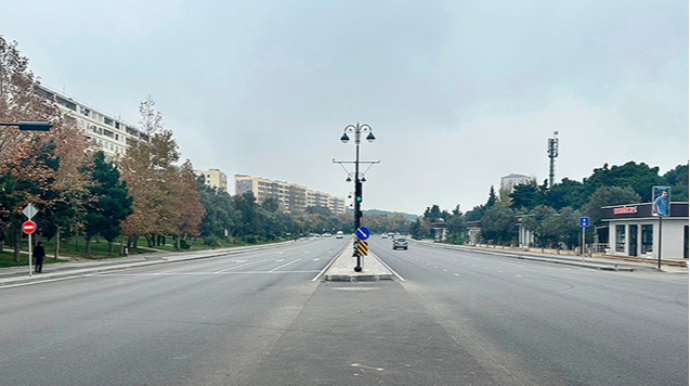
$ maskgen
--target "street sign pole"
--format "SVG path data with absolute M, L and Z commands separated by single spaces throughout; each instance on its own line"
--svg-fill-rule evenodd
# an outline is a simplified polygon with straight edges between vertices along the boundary
M 36 223 L 30 220 L 28 220 L 22 224 L 22 229 L 28 236 L 28 244 L 29 258 L 28 256 L 29 264 L 29 275 L 32 276 L 32 233 L 36 231 L 37 227 Z
M 659 216 L 659 234 L 658 253 L 658 270 L 661 270 L 661 260 L 662 240 L 662 216 Z
M 27 218 L 29 220 L 22 225 L 24 232 L 28 234 L 28 248 L 29 254 L 28 258 L 29 262 L 29 275 L 32 276 L 32 233 L 36 230 L 36 226 L 34 222 L 32 222 L 32 218 L 37 214 L 38 210 L 29 202 L 22 212 Z M 27 230 L 26 225 L 29 223 L 31 223 L 33 227 L 29 230 Z
M 582 241 L 581 245 L 582 253 L 582 262 L 584 263 L 585 256 L 586 252 L 586 227 L 588 227 L 590 222 L 590 218 L 588 217 L 580 217 L 579 220 L 579 224 L 582 229 Z
M 584 264 L 585 254 L 585 227 L 582 227 L 582 261 Z
M 28 258 L 29 262 L 29 275 L 32 276 L 32 271 L 33 273 L 32 266 L 32 233 L 29 233 L 28 236 L 28 248 L 29 254 Z

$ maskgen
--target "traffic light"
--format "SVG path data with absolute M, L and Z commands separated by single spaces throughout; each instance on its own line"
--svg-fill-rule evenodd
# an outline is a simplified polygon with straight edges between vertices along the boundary
M 355 186 L 355 200 L 357 203 L 361 203 L 362 201 L 362 185 L 361 181 L 357 180 L 356 179 Z

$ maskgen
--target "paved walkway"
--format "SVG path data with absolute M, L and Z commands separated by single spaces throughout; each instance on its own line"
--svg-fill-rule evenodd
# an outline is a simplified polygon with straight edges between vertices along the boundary
M 638 262 L 622 260 L 618 260 L 614 258 L 582 257 L 566 255 L 558 255 L 543 253 L 528 252 L 510 249 L 495 248 L 486 248 L 470 246 L 451 245 L 447 244 L 435 243 L 429 240 L 422 240 L 420 241 L 412 241 L 413 243 L 422 244 L 433 247 L 448 249 L 464 250 L 482 254 L 547 262 L 557 264 L 576 266 L 594 269 L 617 271 L 629 271 L 652 270 L 657 271 L 657 260 L 651 260 L 647 262 L 642 261 Z M 662 260 L 661 271 L 669 273 L 689 273 L 689 268 L 677 266 L 678 261 L 668 261 Z

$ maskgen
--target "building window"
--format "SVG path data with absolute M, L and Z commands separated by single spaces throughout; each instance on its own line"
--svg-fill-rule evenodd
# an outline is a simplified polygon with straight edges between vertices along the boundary
M 77 111 L 77 105 L 74 103 L 58 96 L 56 99 L 58 104 L 59 104 L 65 107 L 74 111 Z
M 641 225 L 641 254 L 645 254 L 653 251 L 653 225 L 649 224 Z
M 625 250 L 625 226 L 623 225 L 616 225 L 616 244 L 615 248 L 616 252 L 624 252 Z

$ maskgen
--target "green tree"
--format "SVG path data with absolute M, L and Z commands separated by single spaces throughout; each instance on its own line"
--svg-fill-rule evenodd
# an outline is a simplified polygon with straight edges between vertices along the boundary
M 233 205 L 233 198 L 225 191 L 216 189 L 205 185 L 203 176 L 197 177 L 197 190 L 199 194 L 200 201 L 205 210 L 205 214 L 199 227 L 200 234 L 204 241 L 208 245 L 220 245 L 219 241 L 231 233 L 236 224 L 236 212 Z
M 571 207 L 577 209 L 586 204 L 588 200 L 588 196 L 582 183 L 565 178 L 559 183 L 555 184 L 546 194 L 546 204 L 558 210 L 565 207 Z
M 512 202 L 511 207 L 515 209 L 523 208 L 530 210 L 544 203 L 544 198 L 540 189 L 536 184 L 537 183 L 533 181 L 528 184 L 520 184 L 515 186 L 513 192 L 509 195 Z
M 684 165 L 679 165 L 675 168 L 665 173 L 663 177 L 665 181 L 664 185 L 671 186 L 671 199 L 675 202 L 688 202 L 688 164 Z
M 585 179 L 583 183 L 587 191 L 590 195 L 597 191 L 600 187 L 619 187 L 623 188 L 628 187 L 632 188 L 640 197 L 642 202 L 651 202 L 652 187 L 656 185 L 664 185 L 664 179 L 659 176 L 659 167 L 650 168 L 647 164 L 643 163 L 638 164 L 632 161 L 621 166 L 614 166 L 609 168 L 607 163 L 601 168 L 595 169 L 591 177 Z
M 434 205 L 431 207 L 427 207 L 425 211 L 423 216 L 426 220 L 430 222 L 434 222 L 438 221 L 439 218 L 443 218 L 442 213 L 439 206 L 438 205 Z
M 271 213 L 276 213 L 279 209 L 279 202 L 276 198 L 272 197 L 267 197 L 269 198 L 264 199 L 261 205 L 263 209 Z
M 112 254 L 113 242 L 121 233 L 121 222 L 132 213 L 132 205 L 133 199 L 130 195 L 125 181 L 120 181 L 120 173 L 116 166 L 105 161 L 105 155 L 101 150 L 94 154 L 92 165 L 86 169 L 91 181 L 87 188 L 90 198 L 84 205 L 86 212 L 84 226 L 84 232 L 86 244 L 86 256 L 90 257 L 91 251 L 90 247 L 92 238 L 99 234 L 107 240 L 110 254 Z
M 496 205 L 487 209 L 481 221 L 482 226 L 481 230 L 482 236 L 485 240 L 492 240 L 496 243 L 503 243 L 510 242 L 513 237 L 513 233 L 516 229 L 516 219 L 514 211 L 509 208 L 502 206 Z
M 430 237 L 430 228 L 428 223 L 426 219 L 420 216 L 410 227 L 410 233 L 413 238 L 418 239 L 422 239 Z
M 492 185 L 490 189 L 489 196 L 488 201 L 487 199 L 486 207 L 489 208 L 493 207 L 496 203 L 498 199 L 495 192 L 494 186 Z
M 584 210 L 587 217 L 590 217 L 591 224 L 601 224 L 601 208 L 605 206 L 624 205 L 640 203 L 641 199 L 632 187 L 603 186 L 595 191 L 591 196 L 589 201 Z
M 547 247 L 550 242 L 557 241 L 558 237 L 556 222 L 555 218 L 557 217 L 558 213 L 555 209 L 544 205 L 539 205 L 529 212 L 529 216 L 523 217 L 523 225 L 534 234 L 536 244 L 542 247 Z

